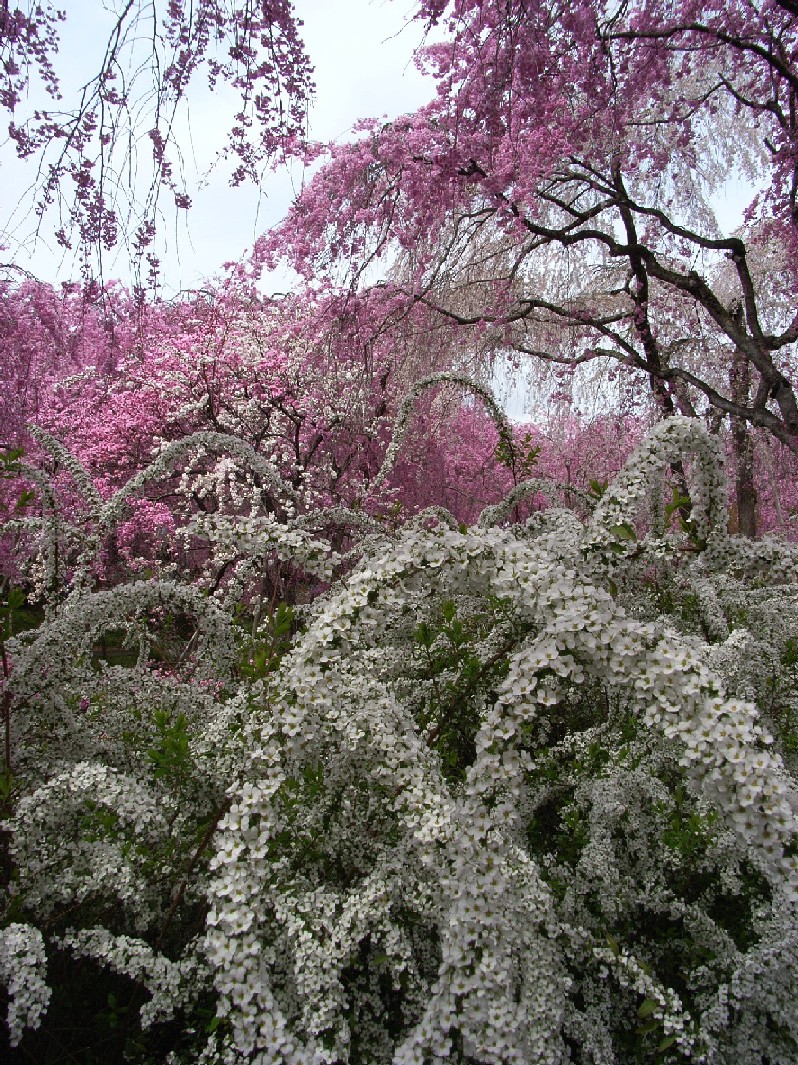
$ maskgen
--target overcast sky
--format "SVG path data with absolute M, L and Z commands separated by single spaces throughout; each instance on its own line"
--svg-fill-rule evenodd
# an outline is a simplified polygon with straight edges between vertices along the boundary
M 310 117 L 310 135 L 321 142 L 347 138 L 355 122 L 366 117 L 393 117 L 416 109 L 433 95 L 433 82 L 419 73 L 411 58 L 423 35 L 420 24 L 408 24 L 413 0 L 295 0 L 296 15 L 304 21 L 303 38 L 315 69 L 316 95 Z M 268 174 L 261 190 L 248 186 L 229 189 L 224 163 L 201 189 L 190 188 L 194 203 L 190 212 L 181 212 L 178 230 L 172 221 L 163 233 L 169 247 L 163 257 L 162 279 L 167 292 L 194 287 L 220 270 L 222 263 L 242 257 L 260 233 L 283 217 L 302 178 L 302 172 Z M 65 261 L 44 227 L 42 237 L 34 244 L 29 199 L 13 212 L 35 174 L 34 164 L 19 165 L 7 140 L 0 148 L 0 161 L 3 195 L 0 204 L 0 244 L 8 245 L 3 260 L 15 259 L 45 281 L 65 280 L 77 271 L 72 260 Z M 69 16 L 61 31 L 62 43 L 58 66 L 68 98 L 70 82 L 77 85 L 93 72 L 89 59 L 91 43 L 104 41 L 104 15 L 97 0 L 73 0 L 64 4 Z M 192 159 L 202 174 L 220 146 L 232 112 L 229 99 L 200 90 L 192 95 L 190 118 L 191 140 L 184 133 L 180 140 L 190 178 Z M 124 251 L 105 265 L 106 275 L 128 278 Z
M 310 137 L 324 142 L 349 139 L 353 126 L 359 119 L 385 116 L 389 119 L 414 110 L 431 98 L 435 84 L 417 70 L 412 57 L 423 36 L 419 24 L 407 25 L 412 4 L 404 0 L 295 0 L 296 13 L 303 21 L 303 37 L 315 71 L 316 95 L 310 116 Z M 180 263 L 169 264 L 170 277 L 176 266 L 182 285 L 192 285 L 192 276 L 217 270 L 223 262 L 239 258 L 260 233 L 283 218 L 304 175 L 296 168 L 291 176 L 282 171 L 268 176 L 261 191 L 251 188 L 229 189 L 221 172 L 208 188 L 195 196 L 195 206 L 186 218 L 187 230 L 180 238 Z

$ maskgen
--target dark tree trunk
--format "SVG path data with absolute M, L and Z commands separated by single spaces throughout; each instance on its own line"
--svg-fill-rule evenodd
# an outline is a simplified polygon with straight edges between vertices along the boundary
M 754 479 L 754 445 L 751 427 L 744 419 L 731 417 L 732 443 L 735 469 L 736 521 L 732 520 L 732 530 L 752 538 L 757 536 L 757 495 Z M 751 364 L 742 352 L 736 351 L 734 356 L 730 373 L 730 383 L 733 401 L 742 406 L 748 406 L 751 380 Z

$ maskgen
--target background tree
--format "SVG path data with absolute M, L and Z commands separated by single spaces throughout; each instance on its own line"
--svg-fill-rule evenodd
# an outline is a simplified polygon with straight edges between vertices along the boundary
M 290 152 L 304 139 L 307 102 L 312 91 L 311 71 L 290 0 L 200 0 L 196 3 L 172 0 L 165 4 L 126 0 L 113 9 L 105 49 L 98 54 L 99 66 L 78 90 L 77 99 L 62 103 L 58 70 L 59 26 L 69 15 L 46 0 L 25 10 L 4 3 L 0 8 L 0 107 L 9 114 L 8 134 L 20 158 L 38 161 L 34 208 L 40 220 L 55 211 L 55 235 L 60 246 L 80 248 L 87 272 L 102 272 L 103 254 L 123 239 L 136 262 L 146 256 L 151 272 L 159 266 L 150 249 L 163 206 L 162 193 L 170 194 L 178 211 L 191 207 L 191 192 L 183 167 L 183 146 L 177 142 L 190 86 L 203 72 L 210 91 L 221 86 L 238 94 L 221 156 L 232 161 L 231 185 L 260 180 L 264 163 L 281 153 Z
M 598 361 L 618 367 L 636 391 L 646 381 L 658 417 L 680 413 L 729 417 L 733 432 L 741 529 L 750 533 L 756 524 L 747 433 L 762 428 L 792 451 L 798 450 L 798 406 L 795 393 L 796 288 L 798 23 L 792 10 L 774 1 L 715 6 L 645 2 L 607 6 L 588 0 L 574 4 L 471 2 L 421 4 L 419 17 L 446 28 L 447 39 L 426 49 L 423 59 L 438 81 L 437 99 L 418 112 L 385 126 L 365 123 L 356 142 L 333 148 L 326 165 L 298 198 L 287 222 L 260 242 L 259 253 L 267 263 L 284 254 L 309 276 L 350 262 L 349 284 L 363 284 L 363 263 L 404 257 L 398 287 L 411 301 L 424 302 L 464 333 L 493 326 L 493 351 L 509 350 L 571 370 Z M 762 185 L 741 229 L 726 237 L 717 222 L 715 206 L 730 173 L 751 174 Z

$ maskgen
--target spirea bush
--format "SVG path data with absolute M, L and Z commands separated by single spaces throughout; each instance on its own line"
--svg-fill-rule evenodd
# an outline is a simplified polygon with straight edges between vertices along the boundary
M 613 484 L 562 507 L 562 486 L 531 480 L 468 528 L 434 509 L 393 530 L 363 512 L 338 511 L 281 522 L 253 518 L 242 489 L 237 513 L 195 522 L 190 531 L 225 568 L 225 580 L 188 585 L 161 579 L 103 589 L 93 587 L 91 554 L 135 490 L 96 506 L 95 530 L 60 561 L 61 587 L 38 629 L 5 639 L 7 747 L 0 975 L 6 987 L 8 1040 L 35 1061 L 97 1060 L 145 1063 L 540 1063 L 793 1063 L 798 1056 L 798 786 L 798 551 L 780 541 L 749 542 L 726 535 L 725 483 L 716 441 L 691 420 L 672 418 L 652 431 Z M 274 605 L 258 617 L 249 591 L 256 558 L 275 550 L 313 575 L 318 593 L 310 604 Z M 543 491 L 552 505 L 521 520 L 525 500 Z M 32 520 L 46 559 L 49 522 Z M 241 446 L 229 459 L 251 478 Z M 221 449 L 219 436 L 190 444 Z

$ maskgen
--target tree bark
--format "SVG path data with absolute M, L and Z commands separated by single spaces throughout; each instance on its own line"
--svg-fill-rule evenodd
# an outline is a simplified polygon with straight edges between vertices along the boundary
M 751 429 L 746 420 L 732 416 L 730 420 L 735 473 L 736 521 L 732 520 L 732 530 L 754 539 L 757 534 L 757 496 L 754 474 L 754 449 Z M 751 364 L 742 352 L 735 348 L 729 376 L 733 402 L 748 406 L 751 381 Z

